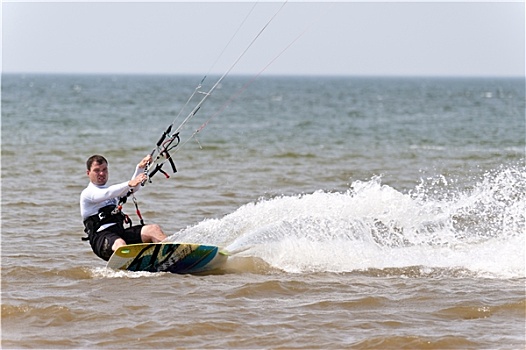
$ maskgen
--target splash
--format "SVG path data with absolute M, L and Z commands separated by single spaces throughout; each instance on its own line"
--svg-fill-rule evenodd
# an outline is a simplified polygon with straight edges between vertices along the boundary
M 153 273 L 144 271 L 136 272 L 134 271 L 116 270 L 104 267 L 97 267 L 95 268 L 90 268 L 89 272 L 92 278 L 98 279 L 115 278 L 132 278 L 157 277 L 167 273 Z
M 377 269 L 408 268 L 418 266 L 424 269 L 460 270 L 472 272 L 478 276 L 502 278 L 520 278 L 525 276 L 525 225 L 526 169 L 522 164 L 489 172 L 471 188 L 462 190 L 442 176 L 424 180 L 412 191 L 404 194 L 382 183 L 381 177 L 374 177 L 368 181 L 355 181 L 345 193 L 317 191 L 311 194 L 278 197 L 247 204 L 223 218 L 206 220 L 173 236 L 176 240 L 200 242 L 224 246 L 235 255 L 260 259 L 273 268 L 293 273 L 320 272 L 347 272 Z

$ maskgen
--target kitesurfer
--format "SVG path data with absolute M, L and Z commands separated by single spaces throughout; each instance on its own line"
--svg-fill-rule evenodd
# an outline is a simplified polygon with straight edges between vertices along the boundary
M 107 159 L 100 155 L 93 155 L 86 161 L 87 173 L 91 183 L 80 194 L 80 210 L 88 238 L 83 238 L 89 241 L 94 253 L 101 258 L 107 261 L 115 250 L 124 245 L 129 244 L 157 242 L 163 241 L 166 236 L 158 224 L 139 225 L 123 227 L 129 218 L 121 212 L 121 204 L 129 194 L 136 193 L 147 179 L 144 170 L 151 161 L 151 155 L 147 156 L 138 163 L 131 180 L 110 186 L 107 185 L 109 175 Z

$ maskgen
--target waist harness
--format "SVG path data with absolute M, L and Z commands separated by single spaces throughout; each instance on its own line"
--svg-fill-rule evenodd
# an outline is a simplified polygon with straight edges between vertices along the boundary
M 101 226 L 110 223 L 114 223 L 123 227 L 123 223 L 127 223 L 131 226 L 132 224 L 131 219 L 120 210 L 117 206 L 113 205 L 109 205 L 99 209 L 98 213 L 88 217 L 88 218 L 83 221 L 85 227 L 84 231 L 89 237 L 83 237 L 82 240 L 87 241 L 91 235 L 97 232 Z

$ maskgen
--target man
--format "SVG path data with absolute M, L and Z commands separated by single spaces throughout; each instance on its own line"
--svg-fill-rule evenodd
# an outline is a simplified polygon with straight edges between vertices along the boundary
M 126 196 L 131 191 L 135 194 L 140 188 L 142 183 L 148 179 L 143 170 L 151 160 L 151 155 L 146 156 L 137 166 L 131 180 L 110 186 L 106 185 L 109 176 L 107 159 L 99 155 L 93 155 L 87 161 L 87 174 L 90 180 L 89 185 L 82 192 L 80 196 L 80 207 L 81 213 L 90 244 L 94 253 L 101 258 L 107 261 L 115 250 L 124 245 L 129 244 L 156 242 L 162 242 L 166 237 L 159 225 L 139 225 L 124 228 L 125 215 L 119 210 L 118 205 L 119 198 Z

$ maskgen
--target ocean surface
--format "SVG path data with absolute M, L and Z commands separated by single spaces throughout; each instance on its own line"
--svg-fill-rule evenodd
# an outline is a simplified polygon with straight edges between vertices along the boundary
M 234 253 L 221 270 L 201 275 L 178 275 L 162 273 L 135 273 L 109 270 L 84 241 L 78 196 L 88 182 L 84 161 L 95 152 L 109 159 L 111 184 L 128 180 L 138 162 L 151 151 L 168 124 L 179 125 L 204 94 L 199 93 L 183 108 L 203 77 L 194 76 L 24 75 L 2 75 L 1 162 L 1 345 L 2 349 L 42 348 L 65 349 L 283 348 L 366 349 L 524 349 L 526 320 L 525 223 L 526 203 L 525 128 L 525 79 L 459 78 L 262 77 L 227 76 L 181 132 L 181 144 L 174 154 L 178 172 L 168 179 L 158 174 L 136 196 L 146 223 L 159 223 L 173 241 L 214 244 Z M 198 92 L 207 92 L 218 78 L 207 76 Z M 130 201 L 124 208 L 136 223 L 135 209 Z

